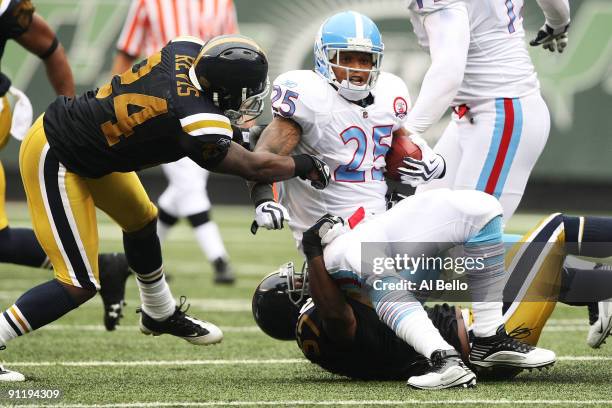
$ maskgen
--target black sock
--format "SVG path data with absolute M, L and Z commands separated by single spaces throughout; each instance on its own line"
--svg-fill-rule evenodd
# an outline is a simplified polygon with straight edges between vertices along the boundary
M 131 269 L 139 276 L 146 275 L 159 271 L 162 265 L 162 258 L 160 242 L 156 230 L 157 219 L 155 219 L 140 230 L 129 233 L 123 232 L 123 241 L 126 258 Z
M 58 319 L 78 306 L 63 285 L 56 280 L 52 280 L 35 287 L 26 292 L 10 307 L 0 315 L 0 340 L 4 343 L 12 338 L 22 335 L 37 329 Z
M 8 226 L 0 231 L 0 263 L 10 263 L 34 267 L 41 267 L 47 258 L 45 253 L 37 240 L 33 230 L 22 228 L 10 228 Z
M 565 216 L 564 214 L 563 218 L 565 233 L 566 250 L 568 254 L 600 258 L 612 256 L 612 218 L 606 217 L 594 217 L 590 216 L 584 217 Z
M 581 269 L 568 267 L 564 267 L 562 271 L 561 288 L 558 300 L 563 303 L 575 306 L 585 306 L 591 303 L 609 299 L 612 298 L 612 271 L 604 269 Z

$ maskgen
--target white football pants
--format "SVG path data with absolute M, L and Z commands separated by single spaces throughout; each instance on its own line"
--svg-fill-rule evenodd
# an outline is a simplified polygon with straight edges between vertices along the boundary
M 188 158 L 184 158 L 174 162 L 162 165 L 162 168 L 168 180 L 169 184 L 162 194 L 159 198 L 158 203 L 159 207 L 169 214 L 178 218 L 185 217 L 210 210 L 211 204 L 206 189 L 206 185 L 209 174 L 207 170 L 202 168 Z
M 466 189 L 483 191 L 499 199 L 504 209 L 504 220 L 508 221 L 518 207 L 530 174 L 545 146 L 550 131 L 550 117 L 548 109 L 539 92 L 524 97 L 515 99 L 499 99 L 477 102 L 469 106 L 469 112 L 461 118 L 455 113 L 444 133 L 435 146 L 434 150 L 443 156 L 447 165 L 445 177 L 418 187 L 417 193 L 443 187 L 458 190 Z

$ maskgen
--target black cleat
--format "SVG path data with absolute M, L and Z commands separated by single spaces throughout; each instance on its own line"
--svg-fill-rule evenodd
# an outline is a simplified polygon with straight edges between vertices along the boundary
M 152 318 L 144 312 L 140 307 L 136 312 L 141 314 L 140 325 L 141 332 L 147 335 L 158 336 L 162 334 L 169 334 L 183 339 L 195 345 L 206 345 L 215 344 L 221 342 L 223 338 L 223 333 L 218 327 L 211 323 L 188 316 L 186 313 L 189 308 L 188 304 L 184 311 L 182 309 L 186 302 L 186 297 L 181 296 L 180 301 L 180 305 L 176 307 L 175 313 L 163 321 L 158 321 Z
M 214 284 L 231 284 L 235 283 L 236 278 L 234 273 L 231 267 L 226 259 L 219 257 L 213 261 L 214 273 Z
M 525 369 L 542 368 L 553 365 L 557 359 L 554 352 L 546 349 L 535 347 L 520 341 L 506 333 L 505 326 L 501 325 L 498 329 L 496 334 L 488 337 L 474 338 L 471 351 L 469 357 L 469 362 L 477 369 L 503 367 L 511 367 Z
M 100 254 L 99 259 L 100 295 L 102 297 L 104 308 L 104 325 L 107 331 L 114 331 L 123 316 L 122 313 L 123 308 L 126 304 L 124 300 L 126 282 L 131 273 L 126 257 L 123 253 L 109 253 L 107 254 Z
M 465 365 L 461 359 L 460 353 L 455 350 L 437 350 L 432 353 L 430 369 L 425 374 L 417 376 L 413 376 L 408 379 L 407 385 L 414 388 L 432 390 L 456 387 L 461 387 L 468 388 L 476 385 L 476 375 Z

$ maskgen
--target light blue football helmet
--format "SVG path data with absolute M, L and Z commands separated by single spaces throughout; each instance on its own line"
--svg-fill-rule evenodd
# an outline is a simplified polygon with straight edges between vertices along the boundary
M 315 70 L 337 88 L 339 93 L 347 99 L 355 101 L 365 98 L 375 86 L 380 72 L 384 48 L 380 32 L 375 23 L 368 17 L 354 11 L 347 11 L 336 14 L 325 21 L 321 26 L 315 40 L 314 50 L 315 60 Z M 370 70 L 357 69 L 344 67 L 339 64 L 339 56 L 342 51 L 351 51 L 364 52 L 372 54 L 373 66 Z M 367 71 L 370 75 L 365 85 L 356 85 L 347 80 L 338 82 L 331 67 L 347 69 L 347 79 L 350 75 L 350 71 Z

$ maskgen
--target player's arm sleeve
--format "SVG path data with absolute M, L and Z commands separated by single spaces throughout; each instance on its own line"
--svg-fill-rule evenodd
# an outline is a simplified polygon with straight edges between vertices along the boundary
M 28 30 L 32 22 L 35 9 L 30 0 L 5 0 L 0 2 L 0 36 L 7 38 L 14 39 L 20 36 Z
M 554 29 L 558 29 L 567 26 L 570 22 L 570 8 L 568 0 L 536 0 L 542 10 L 545 16 L 547 24 Z
M 430 53 L 432 62 L 424 78 L 419 95 L 407 118 L 405 125 L 406 129 L 412 133 L 422 133 L 439 120 L 448 108 L 455 97 L 462 83 L 466 65 L 470 39 L 470 26 L 467 8 L 464 3 L 460 2 L 424 16 L 424 24 L 429 40 Z
M 144 52 L 144 44 L 147 33 L 147 26 L 149 23 L 146 7 L 145 0 L 132 0 L 128 13 L 118 40 L 116 45 L 117 51 L 133 59 L 137 58 Z
M 205 144 L 213 143 L 224 144 L 221 140 L 226 140 L 225 144 L 228 144 L 233 139 L 235 131 L 227 117 L 223 115 L 215 113 L 196 113 L 180 119 L 180 123 L 187 138 L 194 139 L 200 143 Z

